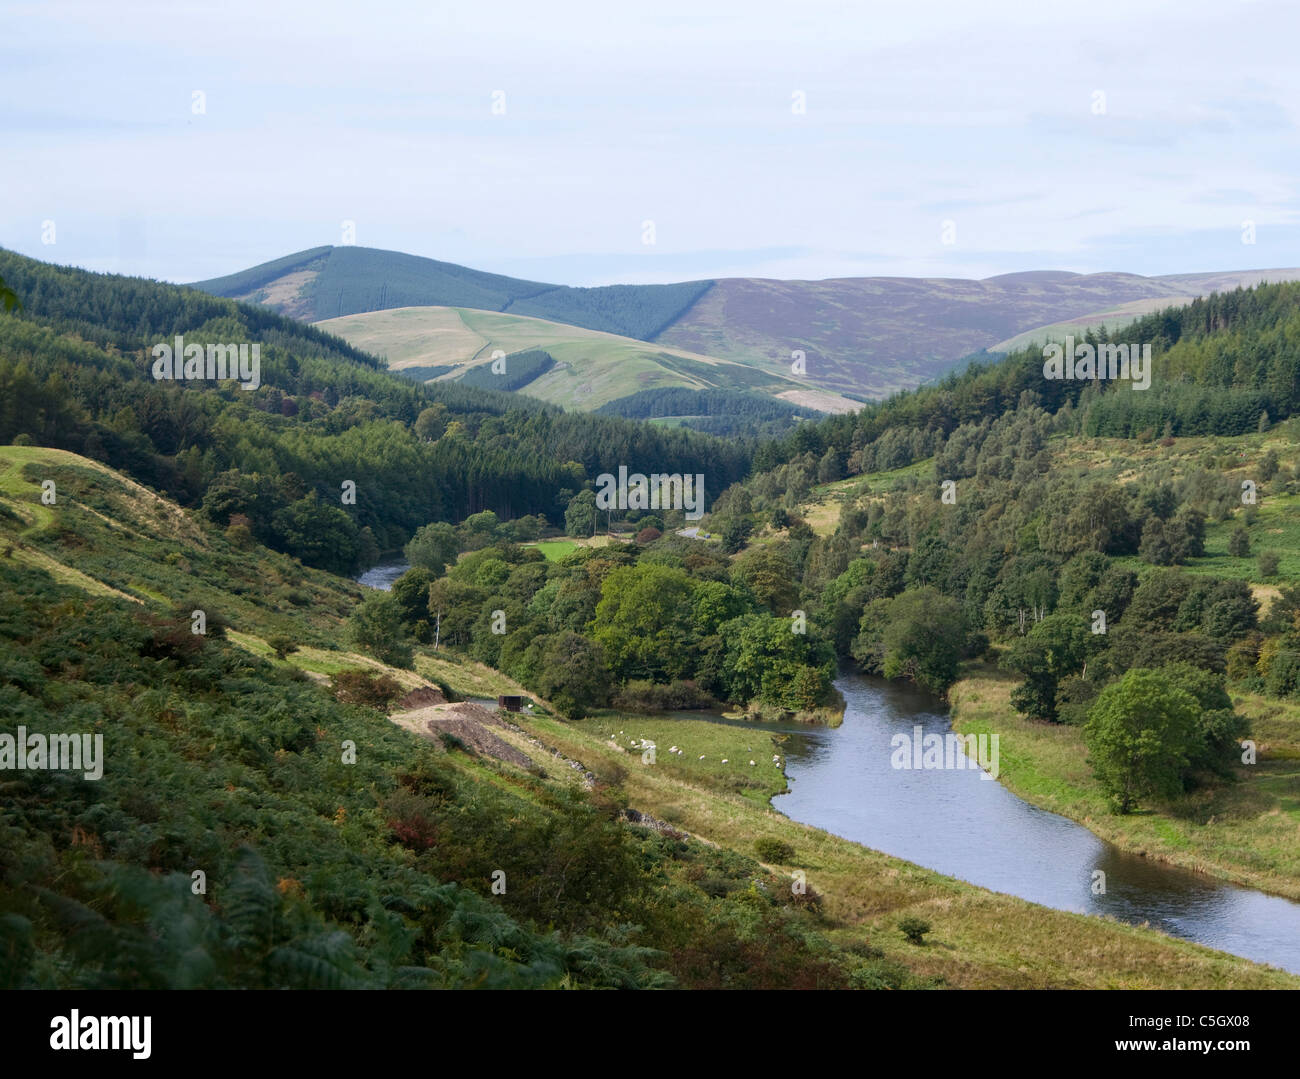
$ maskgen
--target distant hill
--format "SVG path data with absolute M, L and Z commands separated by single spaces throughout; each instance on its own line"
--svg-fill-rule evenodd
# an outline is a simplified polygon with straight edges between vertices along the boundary
M 854 411 L 859 403 L 792 377 L 788 369 L 770 371 L 740 362 L 721 360 L 683 350 L 537 318 L 459 307 L 414 307 L 352 315 L 323 321 L 317 326 L 365 351 L 386 358 L 391 369 L 419 381 L 459 379 L 486 388 L 514 390 L 569 408 L 589 411 L 641 391 L 671 388 L 752 391 L 779 398 L 802 408 L 825 412 Z M 531 352 L 543 352 L 555 362 L 544 366 L 515 359 Z M 504 373 L 491 373 L 493 352 L 507 353 Z
M 220 278 L 195 283 L 193 287 L 221 296 L 271 306 L 285 315 L 312 322 L 358 313 L 419 306 L 456 306 L 531 316 L 650 341 L 685 311 L 713 284 L 709 280 L 668 285 L 617 285 L 593 288 L 578 288 L 511 278 L 408 254 L 354 246 L 314 248 Z
M 1080 334 L 1088 328 L 1095 328 L 1103 325 L 1114 331 L 1130 325 L 1144 316 L 1172 306 L 1181 306 L 1216 291 L 1222 292 L 1267 282 L 1279 282 L 1300 279 L 1300 270 L 1279 269 L 1273 270 L 1175 275 L 1145 280 L 1157 281 L 1174 289 L 1174 295 L 1165 294 L 1112 305 L 1048 325 L 1035 327 L 991 346 L 989 352 L 1004 353 L 1051 340 L 1061 340 L 1067 334 Z
M 805 353 L 809 384 L 879 397 L 944 374 L 963 358 L 981 350 L 1006 351 L 1008 339 L 1065 320 L 1093 316 L 1087 324 L 1096 325 L 1117 305 L 1141 302 L 1145 308 L 1108 322 L 1128 322 L 1146 310 L 1185 304 L 1195 297 L 1267 280 L 1300 280 L 1300 269 L 1151 277 L 1118 273 L 1083 275 L 1049 270 L 981 279 L 855 278 L 809 282 L 747 279 L 722 279 L 656 340 L 660 343 L 788 372 L 792 350 Z
M 941 376 L 970 354 L 1018 347 L 1046 336 L 1048 328 L 1125 324 L 1142 314 L 1209 294 L 1264 281 L 1300 280 L 1300 269 L 1212 272 L 1151 277 L 1122 273 L 1081 274 L 1047 270 L 1007 274 L 982 280 L 884 277 L 796 281 L 738 278 L 665 285 L 619 285 L 583 289 L 518 279 L 416 256 L 359 247 L 319 247 L 195 286 L 211 293 L 266 305 L 287 316 L 314 322 L 402 308 L 455 308 L 545 320 L 659 345 L 659 350 L 642 355 L 683 353 L 753 367 L 773 379 L 790 379 L 793 354 L 803 353 L 807 375 L 798 379 L 803 393 L 831 390 L 875 399 Z M 398 360 L 397 350 L 412 348 L 412 325 L 395 320 L 363 328 L 368 340 L 353 339 L 347 323 L 332 328 L 359 346 Z M 665 384 L 708 389 L 707 383 L 663 373 L 664 363 L 651 361 L 652 382 L 636 384 L 646 365 L 618 381 L 630 383 L 627 393 Z M 615 397 L 564 391 L 546 398 L 577 407 L 598 407 Z M 413 346 L 425 352 L 424 367 L 449 365 L 438 338 L 417 338 Z M 541 338 L 514 340 L 514 350 L 540 348 L 562 358 Z M 584 382 L 584 372 L 572 366 L 568 377 Z M 585 382 L 597 383 L 606 376 L 594 370 Z M 613 362 L 613 351 L 600 362 L 606 370 Z M 592 351 L 583 362 L 601 359 Z

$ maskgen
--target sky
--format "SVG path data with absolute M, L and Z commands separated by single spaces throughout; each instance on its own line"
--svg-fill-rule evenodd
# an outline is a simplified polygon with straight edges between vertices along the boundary
M 873 275 L 977 278 L 1036 269 L 1165 273 L 1300 266 L 1299 6 L 1291 2 L 925 2 L 564 2 L 356 2 L 0 2 L 0 246 L 56 263 L 182 282 L 218 276 L 313 246 L 356 242 L 539 280 L 578 285 L 751 276 L 809 279 Z

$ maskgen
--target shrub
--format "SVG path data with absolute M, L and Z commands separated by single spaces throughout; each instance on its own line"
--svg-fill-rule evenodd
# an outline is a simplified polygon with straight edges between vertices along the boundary
M 332 677 L 332 688 L 337 699 L 345 703 L 365 706 L 385 710 L 392 701 L 403 693 L 402 687 L 391 676 L 358 669 L 340 671 Z
M 864 990 L 879 989 L 900 989 L 908 987 L 911 973 L 901 964 L 883 959 L 871 962 L 852 971 L 848 977 L 851 988 Z
M 923 919 L 913 916 L 908 916 L 900 920 L 898 927 L 907 940 L 916 945 L 924 945 L 924 936 L 931 931 L 931 924 Z
M 1274 551 L 1262 551 L 1258 556 L 1257 562 L 1260 575 L 1266 578 L 1274 577 L 1278 574 L 1280 565 L 1280 555 Z
M 762 837 L 755 841 L 754 848 L 759 859 L 765 862 L 779 864 L 790 864 L 795 856 L 795 850 L 792 845 L 784 841 L 768 837 Z
M 254 542 L 254 536 L 251 525 L 251 520 L 247 515 L 240 513 L 233 513 L 230 517 L 225 533 L 226 540 L 238 549 L 246 549 L 252 546 Z
M 429 849 L 436 843 L 437 829 L 432 817 L 433 806 L 423 797 L 405 788 L 400 788 L 385 800 L 384 807 L 385 822 L 393 839 L 404 847 L 417 852 Z
M 715 706 L 717 702 L 712 696 L 700 689 L 693 680 L 679 680 L 660 685 L 646 680 L 632 680 L 619 690 L 612 703 L 619 710 L 633 712 L 707 709 Z
M 297 651 L 298 645 L 294 639 L 286 635 L 275 635 L 268 638 L 267 643 L 274 653 L 277 659 L 284 660 L 289 653 Z
M 444 765 L 425 756 L 418 759 L 409 770 L 398 772 L 396 777 L 399 784 L 414 794 L 426 799 L 435 806 L 443 806 L 456 801 L 457 789 L 454 777 Z

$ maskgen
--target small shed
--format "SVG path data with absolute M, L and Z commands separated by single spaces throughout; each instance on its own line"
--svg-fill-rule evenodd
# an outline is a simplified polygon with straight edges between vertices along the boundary
M 498 707 L 509 712 L 520 712 L 522 705 L 522 697 L 517 695 L 499 695 L 497 699 Z

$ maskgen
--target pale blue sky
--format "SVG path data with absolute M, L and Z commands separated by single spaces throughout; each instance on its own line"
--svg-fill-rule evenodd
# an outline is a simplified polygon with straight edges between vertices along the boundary
M 572 285 L 744 275 L 811 278 L 876 274 L 979 277 L 1028 269 L 1121 270 L 1148 274 L 1300 265 L 1300 67 L 1294 60 L 1300 9 L 1290 3 L 1124 2 L 1053 3 L 581 2 L 354 3 L 4 2 L 0 46 L 0 245 L 52 261 L 182 281 L 222 274 L 314 245 L 341 242 L 341 221 L 355 221 L 356 242 Z M 1245 219 L 1256 223 L 1256 245 L 1240 242 Z M 944 221 L 955 223 L 955 244 L 940 242 Z M 643 221 L 655 222 L 655 245 L 643 244 Z M 44 221 L 54 221 L 56 243 L 42 244 Z M 206 95 L 206 113 L 192 112 L 193 91 Z M 493 113 L 493 92 L 504 91 L 505 114 Z M 806 113 L 792 111 L 796 91 L 806 94 Z

